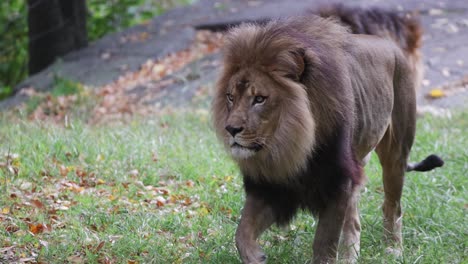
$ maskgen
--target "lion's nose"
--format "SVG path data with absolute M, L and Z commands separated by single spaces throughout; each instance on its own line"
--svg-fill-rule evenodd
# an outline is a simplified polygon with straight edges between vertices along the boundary
M 234 127 L 230 125 L 229 125 L 224 128 L 234 137 L 237 133 L 241 132 L 244 128 L 242 127 Z

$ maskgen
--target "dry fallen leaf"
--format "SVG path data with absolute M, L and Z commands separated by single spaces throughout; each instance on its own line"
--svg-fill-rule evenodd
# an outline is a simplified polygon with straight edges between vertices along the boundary
M 168 195 L 169 194 L 169 190 L 164 188 L 156 188 L 157 193 L 164 195 Z
M 66 166 L 60 165 L 59 170 L 60 175 L 63 177 L 67 176 L 68 172 L 69 174 L 69 170 Z
M 29 224 L 29 230 L 31 233 L 35 235 L 46 231 L 49 231 L 50 229 L 51 228 L 46 225 L 41 223 L 36 223 L 38 224 Z
M 104 180 L 100 179 L 99 178 L 96 182 L 97 185 L 101 185 L 106 183 Z
M 10 213 L 10 208 L 6 207 L 2 209 L 2 214 L 6 214 L 5 215 Z
M 435 99 L 440 98 L 445 96 L 445 94 L 443 90 L 439 89 L 434 89 L 430 91 L 427 96 L 432 99 Z
M 105 243 L 105 241 L 101 241 L 97 247 L 96 246 L 95 252 L 97 252 L 101 250 Z
M 195 183 L 191 180 L 187 180 L 189 181 L 186 181 L 186 186 L 190 187 L 194 187 Z
M 5 228 L 5 231 L 9 233 L 14 233 L 18 231 L 19 229 L 20 228 L 16 225 L 12 224 L 11 225 L 7 225 Z
M 156 205 L 159 207 L 165 206 L 163 205 L 167 202 L 166 201 L 163 197 L 159 196 L 156 198 Z
M 36 207 L 40 209 L 44 209 L 44 204 L 40 201 L 36 199 L 32 199 L 34 200 L 31 200 L 31 204 L 32 204 Z
M 80 169 L 76 169 L 75 173 L 78 177 L 83 178 L 87 176 L 87 172 L 84 171 Z

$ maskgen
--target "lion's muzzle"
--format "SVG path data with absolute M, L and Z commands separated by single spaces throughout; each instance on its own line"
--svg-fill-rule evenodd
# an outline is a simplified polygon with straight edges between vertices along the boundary
M 234 136 L 245 129 L 242 127 L 234 127 L 230 125 L 226 126 L 225 129 L 233 136 L 231 137 L 236 137 Z

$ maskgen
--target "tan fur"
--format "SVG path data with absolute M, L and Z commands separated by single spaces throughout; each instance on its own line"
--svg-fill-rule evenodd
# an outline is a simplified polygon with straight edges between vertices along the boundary
M 247 24 L 231 30 L 227 37 L 223 61 L 224 67 L 216 87 L 212 108 L 214 127 L 218 136 L 239 166 L 245 179 L 257 184 L 273 184 L 277 186 L 299 186 L 296 177 L 305 173 L 311 159 L 318 150 L 322 151 L 331 143 L 326 140 L 342 132 L 344 156 L 348 158 L 342 165 L 338 159 L 336 166 L 343 166 L 351 171 L 348 177 L 359 177 L 357 167 L 363 166 L 369 153 L 376 148 L 383 163 L 386 198 L 384 205 L 385 217 L 389 240 L 401 245 L 401 226 L 396 222 L 401 215 L 400 202 L 403 175 L 414 136 L 415 112 L 415 89 L 416 77 L 413 62 L 406 59 L 402 50 L 393 42 L 378 37 L 353 35 L 333 20 L 313 16 L 272 22 L 264 26 Z M 343 254 L 349 262 L 355 261 L 359 250 L 360 225 L 357 208 L 359 179 L 345 179 L 340 193 L 319 210 L 319 222 L 313 248 L 315 263 L 333 263 L 336 258 L 338 242 L 341 235 L 343 246 L 347 251 Z M 274 206 L 255 193 L 247 193 L 247 199 L 236 235 L 236 244 L 244 263 L 264 263 L 264 255 L 255 239 L 272 224 L 277 213 Z M 255 104 L 257 96 L 266 98 L 263 103 Z M 233 136 L 232 127 L 240 131 Z M 323 186 L 314 186 L 320 191 Z M 233 142 L 246 147 L 241 148 Z

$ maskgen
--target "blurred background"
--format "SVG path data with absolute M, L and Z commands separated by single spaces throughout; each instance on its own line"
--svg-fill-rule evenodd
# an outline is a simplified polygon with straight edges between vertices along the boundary
M 13 87 L 29 75 L 37 73 L 53 62 L 57 57 L 62 56 L 71 51 L 82 48 L 109 33 L 115 32 L 147 21 L 155 16 L 162 14 L 166 10 L 181 5 L 189 4 L 193 2 L 189 0 L 114 0 L 110 1 L 100 0 L 50 1 L 46 0 L 38 1 L 11 0 L 0 3 L 0 100 L 13 94 Z M 59 48 L 46 57 L 38 58 L 41 44 L 48 49 Z

